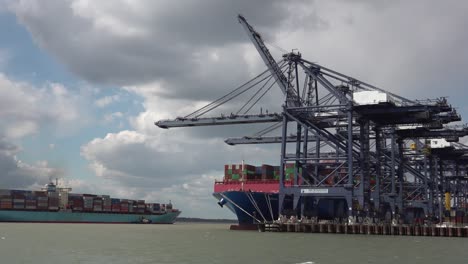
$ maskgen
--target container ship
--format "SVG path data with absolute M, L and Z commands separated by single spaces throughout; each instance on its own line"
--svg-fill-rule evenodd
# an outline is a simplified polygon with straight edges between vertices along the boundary
M 279 166 L 263 165 L 260 167 L 244 164 L 238 164 L 234 165 L 225 165 L 224 172 L 224 178 L 220 181 L 215 181 L 213 195 L 218 201 L 218 205 L 225 206 L 236 215 L 239 225 L 230 227 L 233 229 L 256 229 L 256 225 L 257 220 L 264 221 L 271 221 L 279 218 L 278 207 L 279 179 Z M 285 170 L 285 184 L 290 187 L 294 174 L 294 164 L 287 164 Z
M 0 222 L 33 222 L 56 223 L 136 223 L 169 224 L 173 224 L 181 212 L 173 207 L 171 203 L 167 204 L 153 203 L 147 203 L 143 200 L 118 199 L 112 198 L 108 195 L 83 194 L 71 193 L 72 188 L 62 188 L 53 183 L 49 183 L 39 191 L 0 189 Z
M 213 195 L 218 201 L 218 205 L 225 206 L 236 215 L 239 225 L 230 228 L 243 230 L 256 229 L 259 222 L 270 222 L 276 220 L 280 217 L 278 210 L 278 203 L 280 167 L 265 164 L 259 167 L 245 164 L 238 164 L 234 165 L 225 165 L 223 181 L 215 181 Z M 346 204 L 342 201 L 330 199 L 319 199 L 315 208 L 304 208 L 304 215 L 310 217 L 317 217 L 321 219 L 332 219 L 336 217 L 346 218 Z M 289 187 L 293 185 L 293 181 L 296 168 L 294 164 L 285 164 L 285 186 Z M 327 161 L 322 162 L 320 174 L 326 174 L 331 173 L 333 169 L 331 165 L 333 161 L 329 163 Z M 285 208 L 292 208 L 292 197 L 286 197 L 284 202 Z M 347 172 L 344 171 L 337 171 L 337 178 L 343 177 Z M 298 184 L 301 184 L 301 180 L 302 168 L 298 169 L 299 180 Z M 295 215 L 296 213 L 292 211 L 284 211 L 283 214 L 288 215 Z M 328 184 L 337 179 L 330 177 Z

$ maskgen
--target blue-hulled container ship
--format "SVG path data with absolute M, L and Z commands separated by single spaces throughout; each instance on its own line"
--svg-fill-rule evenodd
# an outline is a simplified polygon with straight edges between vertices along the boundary
M 120 199 L 112 198 L 108 195 L 83 194 L 71 193 L 71 188 L 62 188 L 53 183 L 49 183 L 39 191 L 0 189 L 0 222 L 32 222 L 55 223 L 132 223 L 173 224 L 181 212 L 173 207 L 171 203 L 166 204 L 154 203 L 147 203 L 143 200 Z
M 262 222 L 270 222 L 276 220 L 280 217 L 278 201 L 280 168 L 279 166 L 263 165 L 259 167 L 245 164 L 238 164 L 234 165 L 225 165 L 224 172 L 224 178 L 220 181 L 215 181 L 213 196 L 217 199 L 218 203 L 221 207 L 226 207 L 236 215 L 239 226 L 231 226 L 231 229 L 239 229 L 244 230 L 257 229 L 257 223 Z M 329 219 L 338 215 L 345 217 L 345 209 L 344 205 L 341 201 L 330 199 L 322 199 L 317 201 L 317 209 L 313 209 L 305 208 L 305 216 L 311 216 L 318 217 L 322 219 Z M 285 164 L 285 175 L 284 182 L 285 186 L 292 186 L 293 180 L 296 168 L 294 164 Z M 285 197 L 285 208 L 292 207 L 292 197 Z M 321 172 L 325 174 L 330 173 L 331 169 L 324 163 Z M 294 212 L 281 212 L 287 215 L 294 215 Z M 299 175 L 303 172 L 299 168 Z
M 237 228 L 242 229 L 256 229 L 256 224 L 257 220 L 264 221 L 273 221 L 279 217 L 278 208 L 279 178 L 279 167 L 264 165 L 260 167 L 244 164 L 237 164 L 235 165 L 225 165 L 224 172 L 224 178 L 220 181 L 215 181 L 213 196 L 218 200 L 218 204 L 222 207 L 226 207 L 236 215 L 239 224 Z M 291 184 L 291 174 L 292 170 L 288 166 L 287 171 L 285 184 Z

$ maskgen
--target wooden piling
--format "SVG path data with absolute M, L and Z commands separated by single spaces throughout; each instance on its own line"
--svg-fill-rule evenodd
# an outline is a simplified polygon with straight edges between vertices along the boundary
M 457 226 L 459 227 L 444 227 L 412 225 L 399 225 L 395 226 L 386 224 L 380 225 L 368 225 L 358 224 L 352 225 L 344 224 L 324 223 L 320 224 L 314 223 L 286 223 L 282 224 L 278 223 L 263 223 L 258 225 L 258 232 L 291 232 L 314 233 L 321 233 L 354 234 L 380 235 L 421 236 L 461 237 L 468 237 L 468 228 Z

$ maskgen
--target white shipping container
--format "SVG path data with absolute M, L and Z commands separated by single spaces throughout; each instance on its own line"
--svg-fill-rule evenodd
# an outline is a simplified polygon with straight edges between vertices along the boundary
M 430 147 L 433 148 L 444 148 L 452 146 L 450 145 L 452 144 L 448 142 L 444 139 L 431 139 L 430 143 Z
M 390 100 L 387 94 L 377 91 L 362 91 L 358 92 L 354 92 L 353 95 L 353 99 L 356 104 L 361 105 L 373 105 L 377 104 L 390 102 Z

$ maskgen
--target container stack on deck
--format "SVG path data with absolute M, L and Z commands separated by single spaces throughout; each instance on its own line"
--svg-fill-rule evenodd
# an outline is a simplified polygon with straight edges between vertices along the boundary
M 60 196 L 58 192 L 36 191 L 12 190 L 0 189 L 0 210 L 43 211 L 58 211 L 64 209 L 79 212 L 114 213 L 130 213 L 141 214 L 150 213 L 155 214 L 169 212 L 173 210 L 170 204 L 166 205 L 157 203 L 146 204 L 144 200 L 133 200 L 112 198 L 108 195 L 81 194 L 73 193 L 68 193 L 66 198 L 68 202 L 64 208 L 60 208 L 60 200 L 65 198 Z

